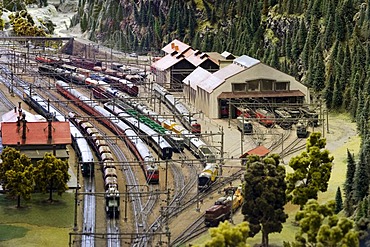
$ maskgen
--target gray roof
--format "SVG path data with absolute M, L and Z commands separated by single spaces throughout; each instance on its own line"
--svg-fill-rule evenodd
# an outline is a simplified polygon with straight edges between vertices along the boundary
M 260 63 L 260 61 L 254 58 L 250 57 L 246 55 L 243 55 L 239 57 L 235 59 L 234 58 L 234 63 L 236 63 L 244 67 L 248 68 L 256 64 Z

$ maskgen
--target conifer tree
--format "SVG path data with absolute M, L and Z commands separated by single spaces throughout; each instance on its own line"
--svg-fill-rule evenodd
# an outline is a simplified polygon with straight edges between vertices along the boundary
M 369 144 L 368 136 L 366 136 L 363 141 L 360 153 L 360 158 L 357 164 L 354 179 L 354 198 L 356 202 L 360 202 L 364 197 L 368 195 L 369 185 L 369 173 L 367 163 L 368 160 L 366 152 L 369 151 Z
M 347 216 L 349 216 L 353 214 L 354 209 L 353 209 L 355 201 L 354 200 L 354 180 L 356 169 L 356 163 L 354 159 L 354 155 L 350 153 L 350 152 L 347 148 L 347 166 L 346 177 L 344 185 L 345 203 L 345 209 Z
M 338 187 L 337 190 L 335 200 L 335 213 L 338 214 L 343 208 L 343 203 L 340 187 Z
M 314 60 L 315 60 L 313 72 L 313 76 L 312 81 L 313 79 L 313 83 L 312 85 L 315 92 L 322 92 L 325 87 L 325 68 L 324 59 L 322 54 L 321 45 L 322 44 L 318 43 L 314 51 Z

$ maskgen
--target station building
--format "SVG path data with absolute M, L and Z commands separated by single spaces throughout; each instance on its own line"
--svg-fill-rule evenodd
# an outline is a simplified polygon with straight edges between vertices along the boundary
M 32 163 L 35 163 L 39 160 L 43 159 L 45 153 L 51 153 L 56 157 L 63 160 L 68 160 L 69 156 L 67 146 L 72 143 L 70 132 L 70 127 L 69 122 L 64 122 L 46 121 L 44 118 L 33 115 L 21 109 L 17 110 L 15 107 L 14 110 L 4 114 L 2 117 L 1 128 L 1 139 L 3 148 L 10 147 L 17 149 L 31 159 Z

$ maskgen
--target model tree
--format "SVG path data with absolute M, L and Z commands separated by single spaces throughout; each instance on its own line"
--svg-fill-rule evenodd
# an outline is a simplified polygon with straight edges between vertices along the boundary
M 40 190 L 45 193 L 49 189 L 49 202 L 53 201 L 52 196 L 53 189 L 57 190 L 58 195 L 60 195 L 68 189 L 67 183 L 70 177 L 68 173 L 68 161 L 63 161 L 57 158 L 53 155 L 47 152 L 42 159 L 37 162 L 36 179 L 37 184 Z
M 335 207 L 335 202 L 331 201 L 323 205 L 319 205 L 316 200 L 310 199 L 304 207 L 304 209 L 298 212 L 295 219 L 299 222 L 300 231 L 296 235 L 296 241 L 290 244 L 285 244 L 285 246 L 290 246 L 294 247 L 299 246 L 329 246 L 333 247 L 346 246 L 359 246 L 359 240 L 358 233 L 355 229 L 354 222 L 346 217 L 340 217 L 334 213 Z
M 270 233 L 277 232 L 281 232 L 284 223 L 288 217 L 284 212 L 284 206 L 287 202 L 285 191 L 286 190 L 285 175 L 286 175 L 285 168 L 279 164 L 280 155 L 274 154 L 262 159 L 258 156 L 248 156 L 247 165 L 247 169 L 244 178 L 243 192 L 244 198 L 244 202 L 242 208 L 242 213 L 244 216 L 244 220 L 249 221 L 250 233 L 251 237 L 255 236 L 258 232 L 262 231 L 262 246 L 268 246 L 269 241 L 268 236 Z
M 293 204 L 300 205 L 301 210 L 309 199 L 317 199 L 317 195 L 319 191 L 324 192 L 327 190 L 334 158 L 330 156 L 329 151 L 324 149 L 327 140 L 321 137 L 321 133 L 316 132 L 311 134 L 307 141 L 306 150 L 299 155 L 290 159 L 289 166 L 295 171 L 287 175 L 287 193 Z
M 3 150 L 1 154 L 2 163 L 0 165 L 0 180 L 9 195 L 17 197 L 17 207 L 20 207 L 20 199 L 21 197 L 26 200 L 29 200 L 34 189 L 34 168 L 30 159 L 26 155 L 22 154 L 17 150 L 13 148 L 8 147 Z
M 207 247 L 218 246 L 228 246 L 243 247 L 247 247 L 246 240 L 249 235 L 249 229 L 247 221 L 236 225 L 232 225 L 229 221 L 225 221 L 220 223 L 218 227 L 208 229 L 211 239 L 201 246 Z

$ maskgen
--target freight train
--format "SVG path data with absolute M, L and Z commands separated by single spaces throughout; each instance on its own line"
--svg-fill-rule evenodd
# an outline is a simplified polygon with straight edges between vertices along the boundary
M 76 150 L 80 165 L 82 174 L 85 177 L 94 177 L 94 158 L 90 148 L 86 140 L 76 126 L 69 121 L 71 136 L 73 141 L 72 144 L 73 148 Z M 24 101 L 28 103 L 35 111 L 46 118 L 51 118 L 57 121 L 66 121 L 66 118 L 57 110 L 38 95 L 34 93 L 30 94 L 28 90 L 23 94 Z
M 136 97 L 139 92 L 138 86 L 132 82 L 126 79 L 108 75 L 100 74 L 94 71 L 91 71 L 73 66 L 72 65 L 64 64 L 57 66 L 53 66 L 46 64 L 40 64 L 38 68 L 39 73 L 50 77 L 54 77 L 57 79 L 62 80 L 66 82 L 70 82 L 81 85 L 92 85 L 97 84 L 101 81 L 108 83 L 112 85 L 112 87 L 116 88 L 128 94 L 128 95 Z
M 212 206 L 205 211 L 205 225 L 209 227 L 216 226 L 221 222 L 230 219 L 231 214 L 241 207 L 243 202 L 242 190 L 242 186 L 234 187 L 233 186 L 224 189 L 224 196 L 219 198 Z
M 83 133 L 89 137 L 88 139 L 90 143 L 94 149 L 97 156 L 101 162 L 104 182 L 105 194 L 105 206 L 107 215 L 111 218 L 118 218 L 120 213 L 120 195 L 118 186 L 117 175 L 117 171 L 113 154 L 110 148 L 106 142 L 104 138 L 96 128 L 89 122 L 82 119 L 76 113 L 70 112 L 68 115 L 70 121 L 74 123 Z
M 179 101 L 176 100 L 174 96 L 170 93 L 169 94 L 168 90 L 161 86 L 157 84 L 153 84 L 153 90 L 156 97 L 158 97 L 161 101 L 165 103 L 168 108 L 174 113 L 178 116 L 177 117 L 186 129 L 192 133 L 198 135 L 200 135 L 201 131 L 201 125 L 195 121 L 197 120 L 192 118 L 192 115 L 185 105 Z
M 159 181 L 153 175 L 153 169 L 158 169 L 156 166 L 154 157 L 151 152 L 134 130 L 133 130 L 126 124 L 120 120 L 114 119 L 110 119 L 112 114 L 103 108 L 99 106 L 96 102 L 92 101 L 76 90 L 70 87 L 69 87 L 68 83 L 58 80 L 56 83 L 57 91 L 65 97 L 71 100 L 91 117 L 95 118 L 108 128 L 114 133 L 118 136 L 122 137 L 128 147 L 139 161 L 140 165 L 142 168 L 147 181 L 147 183 L 158 183 Z

